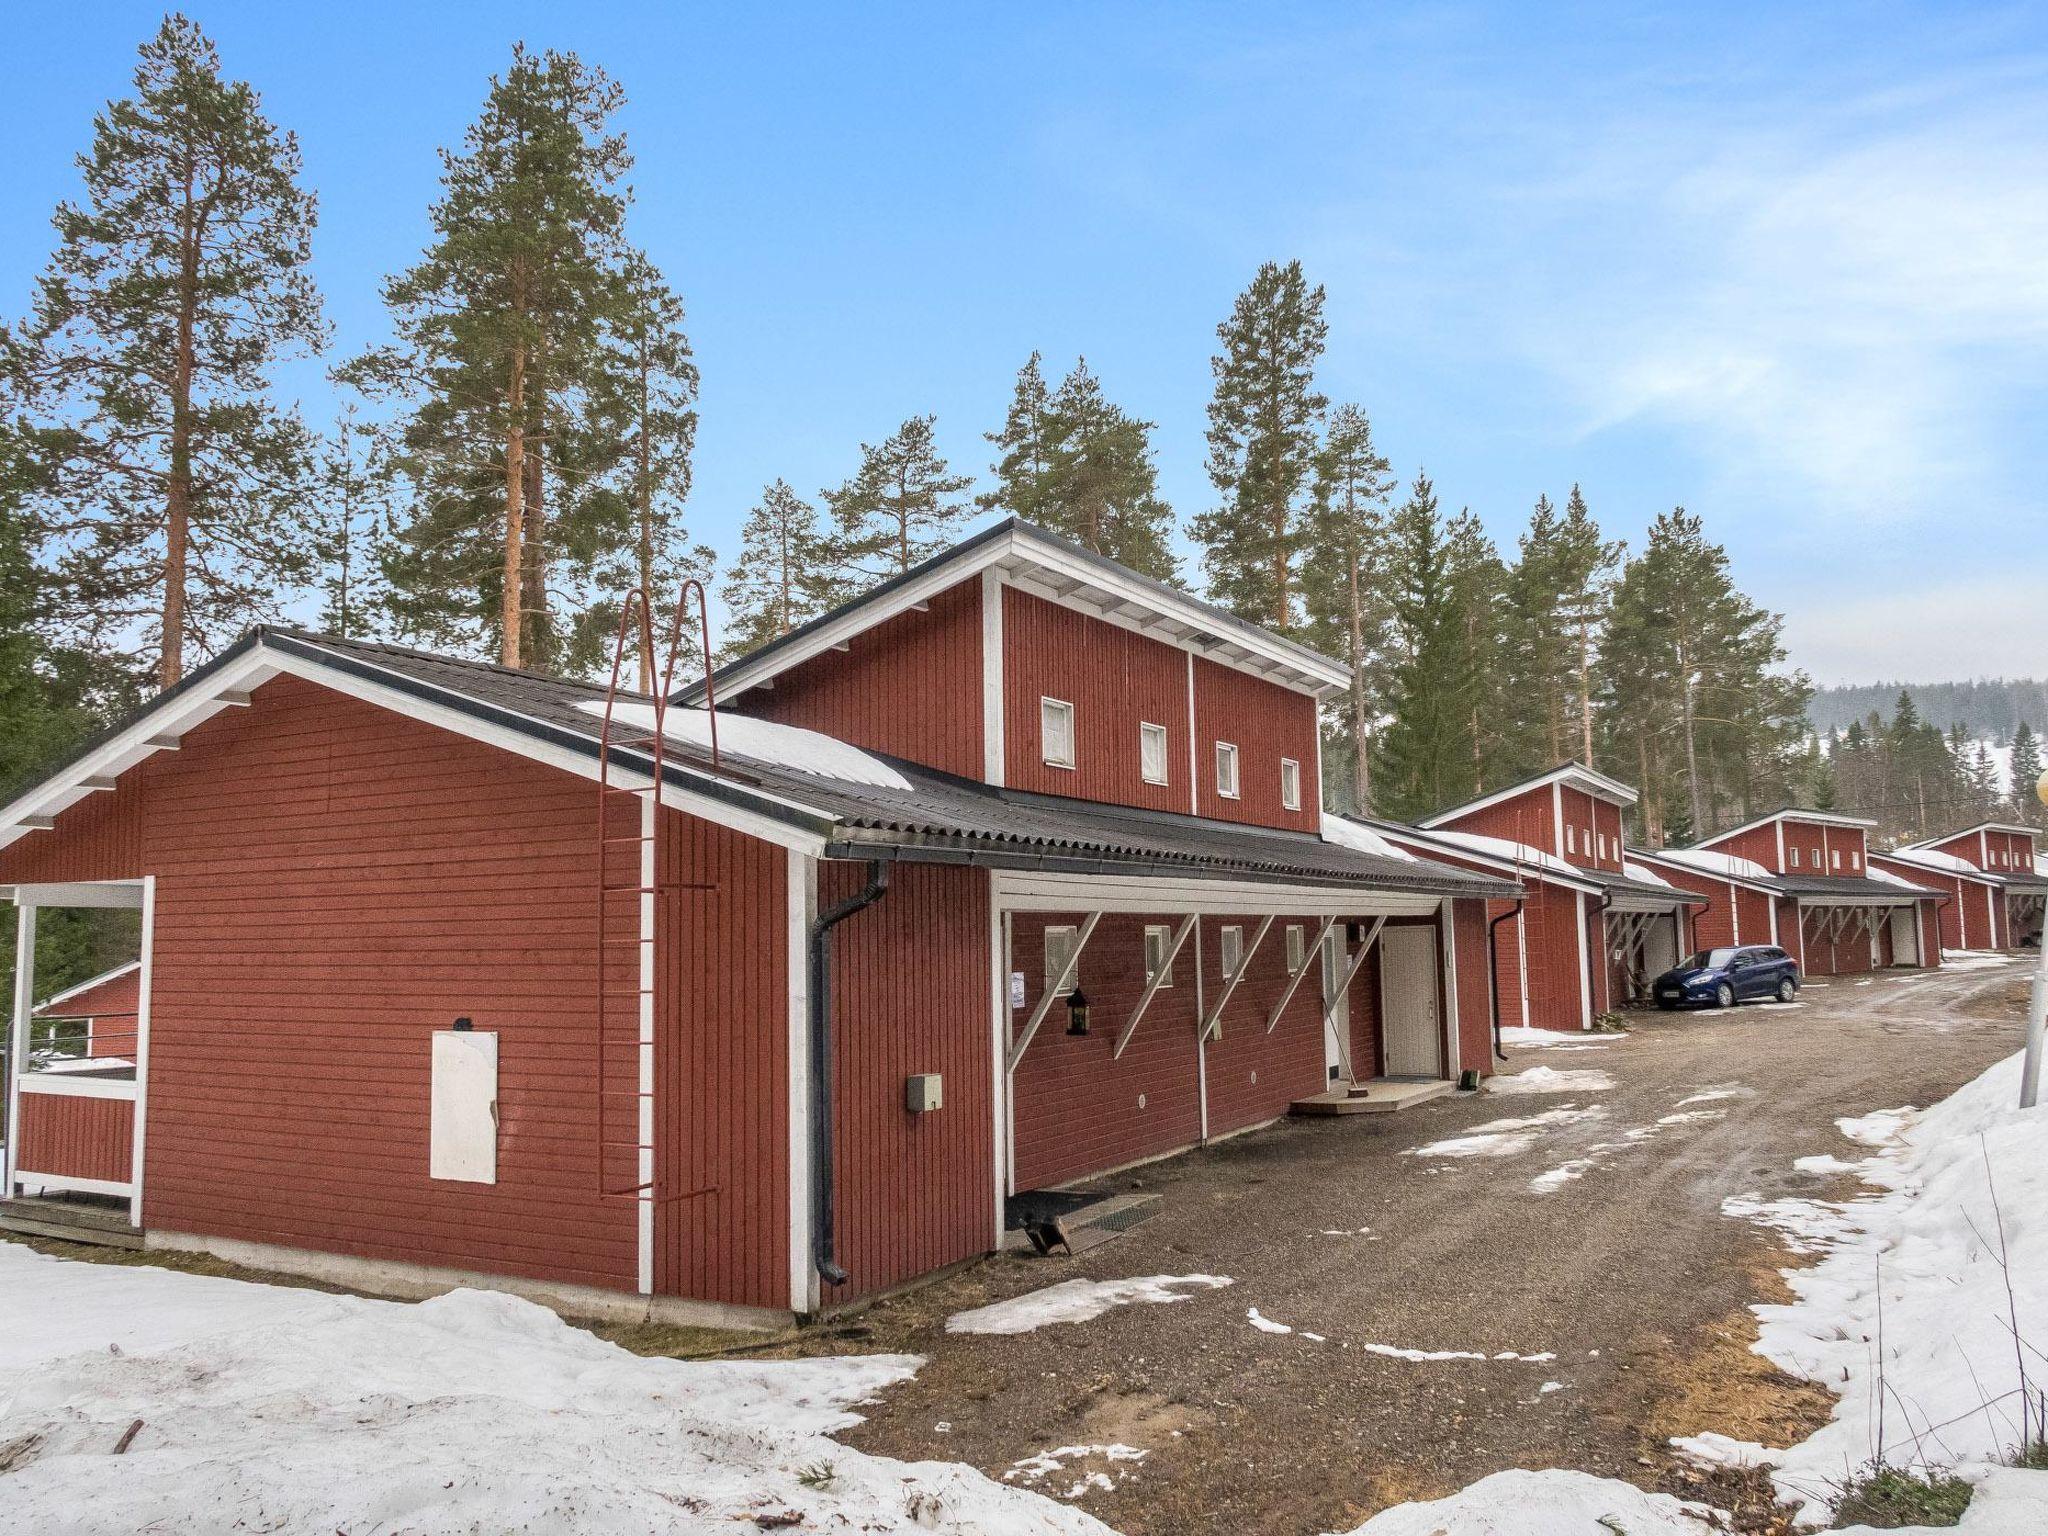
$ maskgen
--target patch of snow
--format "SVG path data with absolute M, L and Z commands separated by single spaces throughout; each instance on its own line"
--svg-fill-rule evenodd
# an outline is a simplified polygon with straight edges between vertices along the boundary
M 1347 1229 L 1321 1229 L 1321 1235 L 1330 1236 L 1346 1236 L 1369 1235 L 1373 1231 L 1368 1225 L 1355 1228 Z
M 1562 1043 L 1584 1044 L 1593 1038 L 1589 1031 L 1554 1031 L 1528 1026 L 1504 1026 L 1501 1032 L 1502 1044 L 1529 1047 L 1553 1046 Z
M 1192 1300 L 1191 1292 L 1222 1288 L 1234 1283 L 1229 1277 L 1197 1274 L 1182 1276 L 1151 1276 L 1117 1280 L 1069 1280 L 1007 1300 L 949 1316 L 946 1326 L 948 1333 L 1015 1335 L 1049 1326 L 1089 1321 L 1116 1307 L 1132 1304 L 1168 1304 Z
M 1755 1097 L 1756 1089 L 1741 1085 L 1730 1085 L 1702 1090 L 1678 1101 L 1679 1108 L 1694 1104 Z
M 1444 828 L 1432 828 L 1426 832 L 1427 837 L 1457 845 L 1502 861 L 1524 865 L 1583 881 L 1588 878 L 1586 873 L 1559 856 L 1524 843 L 1488 835 Z
M 1655 1124 L 1662 1126 L 1682 1125 L 1709 1122 L 1725 1118 L 1728 1110 L 1703 1109 L 1699 1110 L 1681 1111 L 1659 1117 Z
M 1534 1471 L 1513 1469 L 1495 1473 L 1446 1498 L 1398 1505 L 1381 1512 L 1343 1536 L 1568 1536 L 1603 1536 L 1604 1532 L 1625 1531 L 1630 1536 L 1703 1536 L 1725 1529 L 1707 1506 L 1639 1489 L 1628 1483 L 1565 1469 Z
M 1612 1089 L 1615 1082 L 1608 1073 L 1599 1069 L 1560 1070 L 1540 1065 L 1509 1076 L 1496 1076 L 1485 1081 L 1485 1089 L 1490 1093 L 1506 1095 L 1602 1091 Z
M 1767 1010 L 1794 1010 L 1806 1008 L 1808 1004 L 1797 1001 L 1788 1002 L 1770 1001 L 1766 1001 L 1743 1005 Z
M 1625 876 L 1642 884 L 1672 888 L 1671 883 L 1648 865 L 1624 857 L 1621 870 Z
M 1880 856 L 1898 863 L 1919 866 L 1949 874 L 1959 874 L 1983 880 L 1986 872 L 1963 858 L 1931 848 L 1894 849 Z
M 1721 1211 L 1729 1217 L 1747 1220 L 1778 1232 L 1788 1249 L 1799 1254 L 1823 1252 L 1829 1244 L 1844 1238 L 1852 1229 L 1839 1204 L 1794 1197 L 1767 1199 L 1754 1192 L 1724 1198 Z
M 1942 969 L 1964 971 L 2007 967 L 2015 963 L 2013 956 L 1994 951 L 1944 950 L 1942 952 Z
M 1817 1175 L 1832 1175 L 1857 1171 L 1859 1164 L 1846 1161 L 1832 1154 L 1820 1154 L 1800 1157 L 1794 1160 L 1793 1166 L 1796 1171 Z
M 720 753 L 839 781 L 909 791 L 913 787 L 906 777 L 876 756 L 821 732 L 723 711 L 717 716 Z M 707 710 L 671 705 L 664 714 L 664 736 L 695 751 L 709 752 L 710 730 Z M 621 701 L 614 709 L 614 720 L 643 735 L 654 730 L 653 704 Z M 592 700 L 579 703 L 580 710 L 602 717 L 604 702 Z
M 1566 1389 L 1566 1384 L 1555 1380 L 1544 1382 L 1538 1389 L 1538 1396 L 1545 1395 Z
M 692 1362 L 636 1356 L 509 1294 L 460 1290 L 414 1305 L 159 1270 L 79 1263 L 0 1243 L 0 1312 L 35 1324 L 0 1330 L 0 1442 L 26 1448 L 7 1475 L 5 1526 L 23 1531 L 208 1533 L 230 1528 L 324 1535 L 335 1530 L 492 1531 L 662 1531 L 704 1536 L 775 1521 L 815 1528 L 917 1529 L 912 1505 L 941 1530 L 1109 1534 L 1097 1520 L 950 1462 L 907 1463 L 854 1450 L 826 1436 L 859 1421 L 851 1407 L 917 1372 L 918 1356 L 891 1355 L 786 1361 Z M 121 1457 L 108 1454 L 136 1419 L 144 1425 Z M 832 1475 L 808 1488 L 799 1473 L 821 1465 Z
M 1403 1155 L 1440 1158 L 1507 1157 L 1527 1150 L 1547 1129 L 1605 1117 L 1606 1110 L 1597 1107 L 1567 1106 L 1533 1116 L 1504 1118 L 1482 1123 L 1461 1135 L 1432 1142 L 1406 1151 Z
M 1710 1431 L 1693 1435 L 1672 1437 L 1669 1442 L 1679 1453 L 1697 1464 L 1714 1468 L 1740 1468 L 1775 1465 L 1776 1454 L 1757 1442 L 1743 1441 L 1717 1432 Z
M 1597 1158 L 1585 1157 L 1570 1160 L 1531 1179 L 1528 1186 L 1531 1192 L 1542 1194 L 1553 1193 L 1599 1166 Z
M 1502 1351 L 1491 1354 L 1462 1350 L 1427 1351 L 1418 1349 L 1368 1342 L 1361 1346 L 1366 1352 L 1412 1362 L 1439 1362 L 1460 1360 L 1541 1363 L 1556 1359 L 1555 1352 L 1523 1354 L 1512 1351 Z
M 1369 826 L 1342 816 L 1324 812 L 1321 817 L 1321 834 L 1324 841 L 1356 851 L 1406 862 L 1419 862 L 1415 855 L 1397 846 Z
M 1112 1466 L 1135 1464 L 1150 1455 L 1146 1450 L 1119 1443 L 1064 1446 L 1019 1460 L 1003 1473 L 1003 1481 L 1037 1484 L 1047 1477 L 1066 1470 L 1069 1462 L 1099 1460 Z M 1063 1490 L 1058 1490 L 1060 1497 L 1071 1501 L 1093 1491 L 1111 1491 L 1129 1474 L 1099 1469 L 1085 1470 L 1079 1479 Z
M 1248 1308 L 1247 1319 L 1253 1328 L 1266 1333 L 1286 1335 L 1295 1332 L 1291 1326 L 1277 1322 L 1262 1315 L 1256 1306 Z

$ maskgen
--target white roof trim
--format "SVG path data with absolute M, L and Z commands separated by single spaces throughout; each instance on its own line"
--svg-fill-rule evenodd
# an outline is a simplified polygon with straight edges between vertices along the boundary
M 1196 600 L 1074 551 L 1025 527 L 1014 527 L 995 534 L 956 558 L 940 557 L 929 569 L 887 592 L 852 604 L 798 639 L 736 662 L 717 682 L 720 699 L 731 698 L 926 602 L 986 569 L 997 569 L 1018 588 L 1229 667 L 1317 697 L 1350 686 L 1348 667 Z
M 1907 849 L 1932 849 L 1943 843 L 1981 832 L 1997 832 L 2025 836 L 2031 840 L 2039 838 L 2043 834 L 2037 829 L 2017 824 L 1989 821 L 1978 823 L 1949 833 L 1903 845 Z
M 1647 850 L 1632 847 L 1627 849 L 1627 857 L 1684 871 L 1689 875 L 1731 883 L 1772 896 L 1782 894 L 1775 885 L 1764 883 L 1778 879 L 1768 869 L 1749 860 L 1710 849 L 1681 849 Z M 1705 855 L 1717 860 L 1724 859 L 1756 871 L 1753 876 L 1721 865 L 1696 862 L 1692 855 Z
M 1575 890 L 1597 894 L 1605 888 L 1599 882 L 1565 873 L 1573 868 L 1556 857 L 1525 845 L 1488 837 L 1484 841 L 1506 849 L 1521 848 L 1526 856 L 1521 862 L 1478 844 L 1469 845 L 1463 840 L 1480 836 L 1476 834 L 1428 834 L 1405 827 L 1376 827 L 1388 840 L 1417 847 L 1424 857 L 1437 856 L 1468 860 L 1505 874 L 1568 887 Z
M 1830 812 L 1784 809 L 1743 823 L 1695 843 L 1692 847 L 1703 850 L 1710 850 L 1717 844 L 1746 831 L 1786 821 L 1801 821 L 1824 825 L 1867 830 L 1879 824 L 1874 820 Z
M 1633 806 L 1639 799 L 1638 792 L 1630 786 L 1578 763 L 1571 763 L 1422 819 L 1417 825 L 1427 829 L 1434 829 L 1450 821 L 1543 787 L 1555 784 L 1573 788 L 1594 798 L 1624 807 Z
M 2004 884 L 1996 872 L 1987 871 L 1965 860 L 1919 845 L 1912 845 L 1906 848 L 1885 852 L 1871 851 L 1868 860 L 1884 860 L 1952 878 L 1965 879 L 1996 888 Z
M 140 969 L 141 961 L 137 959 L 114 968 L 67 988 L 35 1005 L 33 1012 L 40 1014 L 82 993 Z

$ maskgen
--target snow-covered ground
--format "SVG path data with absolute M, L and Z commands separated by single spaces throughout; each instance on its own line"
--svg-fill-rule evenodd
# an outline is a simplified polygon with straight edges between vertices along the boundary
M 906 1463 L 859 1453 L 827 1437 L 859 1419 L 849 1408 L 918 1370 L 918 1357 L 884 1355 L 787 1362 L 695 1363 L 639 1358 L 512 1296 L 463 1290 L 413 1306 L 150 1269 L 69 1262 L 0 1242 L 0 1531 L 13 1533 L 214 1532 L 227 1530 L 583 1533 L 621 1531 L 722 1533 L 763 1528 L 1108 1536 L 1108 1528 L 1085 1513 L 951 1462 Z

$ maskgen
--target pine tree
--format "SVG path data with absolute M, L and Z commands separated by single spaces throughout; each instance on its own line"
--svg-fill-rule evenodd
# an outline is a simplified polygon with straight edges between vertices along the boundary
M 1350 804 L 1360 815 L 1373 813 L 1373 730 L 1390 684 L 1389 629 L 1393 616 L 1387 588 L 1388 549 L 1387 502 L 1395 483 L 1388 462 L 1374 446 L 1369 419 L 1360 407 L 1346 403 L 1332 411 L 1317 460 L 1310 539 L 1313 552 L 1301 571 L 1309 643 L 1346 661 L 1354 678 L 1345 698 L 1341 749 L 1326 756 L 1326 776 L 1348 759 L 1351 769 Z
M 1159 496 L 1150 440 L 1154 424 L 1131 416 L 1105 398 L 1097 379 L 1080 359 L 1051 399 L 1048 412 L 1050 450 L 1045 499 L 1040 512 L 1044 527 L 1155 579 L 1171 583 L 1178 581 L 1178 562 L 1170 547 L 1172 510 Z
M 1524 776 L 1563 762 L 1568 754 L 1568 637 L 1558 611 L 1564 580 L 1561 565 L 1559 520 L 1547 495 L 1539 497 L 1519 543 L 1518 556 L 1507 577 L 1503 623 L 1510 684 L 1506 700 L 1507 769 L 1516 776 Z
M 2038 737 L 2028 722 L 2023 720 L 2016 725 L 2011 742 L 2011 803 L 2017 818 L 2022 824 L 2035 827 L 2048 826 L 2048 807 L 2044 807 L 2036 790 L 2044 766 Z
M 997 485 L 975 499 L 980 510 L 1017 517 L 1041 526 L 1052 527 L 1051 514 L 1053 457 L 1051 397 L 1041 369 L 1041 355 L 1035 350 L 1020 370 L 1002 432 L 985 434 L 988 441 L 1002 450 L 993 469 Z
M 53 468 L 40 487 L 38 512 L 58 574 L 57 613 L 76 632 L 156 655 L 158 683 L 168 688 L 183 676 L 188 649 L 208 651 L 281 603 L 281 593 L 309 573 L 311 550 L 297 510 L 311 474 L 309 437 L 296 417 L 270 398 L 270 374 L 280 360 L 321 349 L 327 337 L 309 267 L 315 200 L 301 188 L 297 140 L 272 126 L 251 86 L 224 78 L 214 46 L 193 22 L 172 14 L 140 52 L 133 96 L 111 103 L 96 121 L 91 150 L 80 158 L 86 194 L 56 209 L 57 250 L 41 279 L 32 317 L 12 333 L 0 332 L 0 374 Z
M 1469 647 L 1467 616 L 1461 612 L 1457 557 L 1431 481 L 1419 471 L 1407 499 L 1389 518 L 1389 589 L 1394 662 L 1390 699 L 1391 722 L 1379 736 L 1375 794 L 1380 813 L 1407 820 L 1470 797 L 1478 782 L 1472 728 L 1477 682 Z
M 1559 524 L 1557 613 L 1569 636 L 1572 659 L 1576 669 L 1577 753 L 1589 767 L 1594 759 L 1593 677 L 1616 573 L 1625 545 L 1603 540 L 1578 487 L 1573 484 L 1563 521 Z
M 351 402 L 338 415 L 333 434 L 321 444 L 317 461 L 315 502 L 316 552 L 319 563 L 318 589 L 323 595 L 318 624 L 325 631 L 348 638 L 362 638 L 379 632 L 383 607 L 382 554 L 392 515 L 393 480 L 386 445 L 358 420 L 357 407 Z
M 1201 547 L 1211 598 L 1232 612 L 1284 635 L 1293 633 L 1299 621 L 1298 568 L 1308 545 L 1306 522 L 1321 420 L 1328 400 L 1315 389 L 1314 373 L 1327 341 L 1323 287 L 1309 287 L 1299 262 L 1264 263 L 1217 332 L 1222 350 L 1211 361 L 1215 389 L 1208 410 L 1208 471 L 1219 505 L 1191 520 L 1190 534 Z
M 721 594 L 730 613 L 725 635 L 727 656 L 744 656 L 824 612 L 832 600 L 829 545 L 818 527 L 816 510 L 780 478 L 768 486 L 743 527 L 741 552 L 729 568 Z
M 398 433 L 417 495 L 391 563 L 400 621 L 410 632 L 446 639 L 480 630 L 494 639 L 501 663 L 520 667 L 554 638 L 549 560 L 555 550 L 573 554 L 587 571 L 594 541 L 575 516 L 602 508 L 569 501 L 551 513 L 548 495 L 581 490 L 609 457 L 608 446 L 589 440 L 606 367 L 617 362 L 614 334 L 637 312 L 623 233 L 629 154 L 609 123 L 624 99 L 618 86 L 572 54 L 530 53 L 521 45 L 504 75 L 493 77 L 483 111 L 459 151 L 443 150 L 442 196 L 429 213 L 435 237 L 419 262 L 384 285 L 398 343 L 361 359 L 352 377 L 405 399 Z M 550 462 L 564 472 L 548 483 Z
M 856 474 L 839 487 L 822 493 L 836 523 L 835 554 L 843 581 L 854 591 L 907 570 L 943 549 L 970 506 L 960 495 L 971 483 L 971 477 L 952 475 L 935 445 L 935 416 L 911 417 L 881 445 L 861 445 L 861 462 Z
M 1507 573 L 1494 544 L 1471 509 L 1463 508 L 1444 525 L 1450 585 L 1461 642 L 1458 670 L 1466 683 L 1473 794 L 1510 777 L 1499 770 L 1508 748 L 1501 720 L 1503 682 L 1498 664 L 1501 611 Z

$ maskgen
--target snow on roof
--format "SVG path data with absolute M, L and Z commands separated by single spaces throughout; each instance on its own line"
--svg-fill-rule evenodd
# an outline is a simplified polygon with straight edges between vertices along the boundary
M 1369 827 L 1344 817 L 1324 812 L 1321 818 L 1322 840 L 1356 851 L 1409 862 L 1417 862 L 1416 856 L 1400 848 Z
M 1640 883 L 1667 887 L 1671 884 L 1653 869 L 1646 865 L 1623 857 L 1623 872 L 1627 877 Z
M 906 791 L 914 787 L 901 773 L 871 754 L 820 732 L 722 711 L 717 715 L 720 751 L 828 779 Z M 706 710 L 671 704 L 665 712 L 664 734 L 668 739 L 702 752 L 710 749 L 710 720 Z M 614 709 L 614 719 L 637 731 L 650 732 L 655 728 L 653 703 L 620 701 Z M 579 709 L 602 716 L 604 702 L 592 700 L 579 703 Z
M 1881 868 L 1873 859 L 1868 865 L 1865 871 L 1866 876 L 1875 881 L 1911 889 L 1918 889 L 1912 882 L 1903 877 Z
M 1983 879 L 1986 872 L 1974 864 L 1957 856 L 1926 848 L 1915 847 L 1877 854 L 1877 857 L 1948 873 Z
M 1529 845 L 1508 839 L 1434 826 L 1426 834 L 1431 838 L 1465 846 L 1496 859 L 1529 865 L 1568 877 L 1583 880 L 1591 878 L 1587 872 L 1572 865 L 1562 858 Z
M 1738 879 L 1768 881 L 1775 878 L 1769 870 L 1753 861 L 1738 856 L 1707 849 L 1682 848 L 1659 850 L 1656 856 L 1711 873 Z

